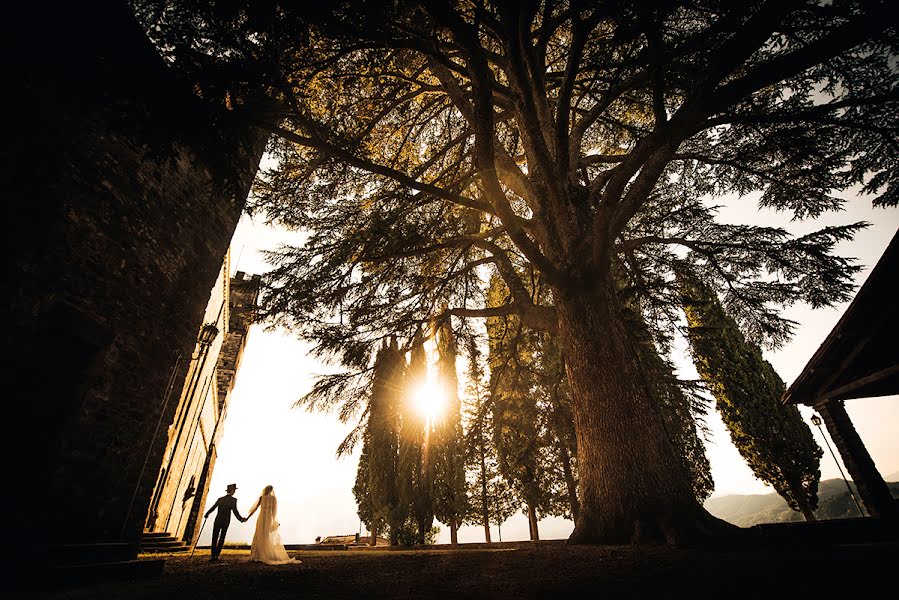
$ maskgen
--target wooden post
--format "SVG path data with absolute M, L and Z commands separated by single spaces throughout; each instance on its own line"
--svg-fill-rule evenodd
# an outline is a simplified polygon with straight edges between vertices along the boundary
M 897 518 L 896 503 L 893 499 L 886 484 L 874 464 L 865 446 L 853 425 L 841 401 L 830 400 L 814 406 L 823 419 L 829 432 L 852 479 L 866 509 L 871 516 L 882 518 Z

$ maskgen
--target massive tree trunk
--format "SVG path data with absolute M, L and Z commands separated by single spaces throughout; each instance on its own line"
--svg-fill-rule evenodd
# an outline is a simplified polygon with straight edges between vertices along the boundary
M 642 543 L 695 544 L 718 538 L 721 533 L 737 529 L 710 515 L 696 500 L 686 473 L 664 429 L 658 409 L 653 402 L 640 367 L 636 348 L 625 325 L 620 304 L 611 285 L 606 285 L 591 293 L 556 293 L 559 332 L 566 358 L 566 367 L 571 388 L 578 449 L 580 515 L 568 542 L 615 544 Z

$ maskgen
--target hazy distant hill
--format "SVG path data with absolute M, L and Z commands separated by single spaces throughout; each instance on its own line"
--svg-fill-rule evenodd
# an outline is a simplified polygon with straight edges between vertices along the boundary
M 741 527 L 747 527 L 760 523 L 767 523 L 804 520 L 801 513 L 792 510 L 777 493 L 761 495 L 730 495 L 708 499 L 705 503 L 706 509 L 714 515 Z M 842 479 L 828 479 L 820 482 L 818 495 L 819 505 L 816 515 L 819 519 L 829 519 L 855 517 L 859 515 Z M 885 479 L 892 482 L 887 484 L 893 496 L 899 498 L 899 473 L 893 473 Z M 856 487 L 850 482 L 854 493 Z

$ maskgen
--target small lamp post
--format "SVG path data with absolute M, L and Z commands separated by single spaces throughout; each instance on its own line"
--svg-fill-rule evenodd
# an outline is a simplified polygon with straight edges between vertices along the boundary
M 821 426 L 822 422 L 821 418 L 816 414 L 813 414 L 811 418 L 812 424 L 818 428 L 841 474 L 850 496 L 855 504 L 860 516 L 864 516 L 864 513 L 844 473 L 840 464 L 827 439 Z

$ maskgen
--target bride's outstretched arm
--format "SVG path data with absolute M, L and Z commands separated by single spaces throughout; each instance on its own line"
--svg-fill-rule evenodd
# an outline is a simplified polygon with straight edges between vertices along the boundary
M 249 519 L 256 511 L 260 506 L 261 500 L 261 496 L 254 504 L 250 510 L 250 511 L 245 519 Z

